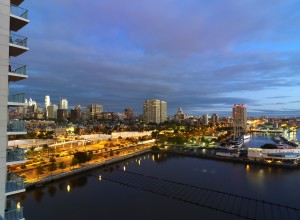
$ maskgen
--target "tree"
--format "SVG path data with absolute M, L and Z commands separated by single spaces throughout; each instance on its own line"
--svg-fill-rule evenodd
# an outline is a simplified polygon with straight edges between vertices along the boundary
M 110 156 L 113 156 L 114 154 L 114 153 L 111 149 L 110 151 Z
M 39 166 L 36 167 L 36 170 L 38 177 L 39 180 L 39 175 L 42 175 L 44 172 L 44 167 L 43 167 L 39 165 Z
M 54 157 L 50 157 L 49 162 L 54 163 L 56 162 L 56 159 Z
M 49 148 L 48 144 L 44 144 L 42 148 L 44 154 L 46 152 L 47 152 L 49 157 Z
M 64 162 L 60 162 L 59 165 L 59 169 L 61 169 L 63 171 L 66 167 L 65 163 Z
M 48 169 L 51 173 L 52 176 L 52 172 L 56 170 L 57 168 L 57 164 L 54 162 L 52 162 L 48 168 Z
M 71 162 L 70 165 L 70 166 L 74 167 L 75 166 L 79 163 L 77 158 L 73 157 Z
M 92 152 L 76 152 L 74 155 L 73 159 L 76 159 L 79 164 L 84 163 L 90 160 L 92 156 Z

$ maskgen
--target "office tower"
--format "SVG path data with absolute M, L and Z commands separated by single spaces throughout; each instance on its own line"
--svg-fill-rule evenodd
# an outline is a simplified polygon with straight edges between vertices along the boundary
M 26 65 L 18 64 L 10 62 L 10 57 L 17 57 L 30 49 L 27 46 L 27 38 L 16 34 L 18 31 L 29 23 L 27 10 L 18 6 L 24 1 L 20 0 L 0 0 L 0 156 L 0 219 L 23 219 L 23 209 L 20 205 L 15 203 L 11 200 L 7 199 L 8 196 L 25 191 L 23 178 L 13 173 L 7 173 L 7 165 L 17 164 L 25 162 L 24 154 L 24 150 L 19 148 L 8 148 L 8 135 L 15 135 L 26 134 L 25 124 L 24 121 L 16 120 L 10 120 L 8 116 L 9 107 L 26 106 L 24 93 L 18 94 L 14 94 L 10 89 L 11 82 L 12 83 L 28 78 L 26 71 Z
M 237 138 L 242 134 L 246 132 L 247 122 L 247 118 L 246 105 L 244 104 L 234 104 L 233 111 L 233 129 L 234 137 Z
M 103 106 L 100 104 L 91 104 L 86 107 L 86 111 L 88 119 L 92 120 L 101 118 L 101 114 L 103 111 Z
M 124 115 L 125 115 L 127 119 L 128 117 L 128 119 L 133 117 L 133 112 L 132 108 L 126 108 L 124 111 Z
M 51 102 L 50 101 L 50 97 L 51 96 L 47 95 L 45 97 L 45 103 L 44 107 L 47 111 L 47 107 L 50 106 Z
M 166 121 L 167 117 L 167 102 L 155 99 L 153 100 L 145 100 L 143 108 L 143 112 L 144 122 L 147 123 L 160 123 Z
M 80 121 L 82 118 L 82 110 L 80 105 L 78 105 L 73 109 L 71 110 L 70 117 L 71 121 L 76 122 L 76 121 Z
M 51 102 L 50 101 L 50 97 L 51 96 L 47 95 L 45 97 L 45 102 L 44 106 L 45 112 L 45 116 L 47 119 L 48 115 L 48 109 L 47 111 L 48 107 L 49 105 L 50 107 Z
M 211 122 L 214 123 L 218 123 L 219 121 L 219 115 L 217 113 L 213 113 L 215 114 L 212 114 L 211 118 Z
M 48 117 L 50 119 L 57 119 L 57 114 L 58 106 L 54 104 L 51 104 L 51 105 L 47 107 Z
M 66 121 L 68 117 L 68 110 L 66 109 L 57 109 L 57 120 L 60 121 Z
M 208 114 L 204 114 L 202 117 L 203 124 L 207 125 L 208 123 L 208 117 L 209 119 Z
M 59 109 L 66 109 L 67 111 L 68 107 L 68 103 L 67 99 L 60 99 Z

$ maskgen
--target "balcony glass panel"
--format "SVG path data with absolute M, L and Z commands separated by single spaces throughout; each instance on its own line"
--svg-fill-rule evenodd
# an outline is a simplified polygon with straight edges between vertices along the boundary
M 9 72 L 18 74 L 27 75 L 26 72 L 26 65 L 20 64 L 10 63 L 9 68 Z
M 10 120 L 7 127 L 7 131 L 10 132 L 26 132 L 25 123 L 25 121 L 20 121 Z
M 25 159 L 25 153 L 24 149 L 18 148 L 14 148 L 16 147 L 8 149 L 7 150 L 7 155 L 6 160 L 7 162 L 24 161 Z
M 25 103 L 25 93 L 21 93 L 19 94 L 10 94 L 9 97 L 9 102 L 24 103 Z
M 14 34 L 11 33 L 10 36 L 10 43 L 20 46 L 25 47 L 27 47 L 27 38 L 25 37 Z
M 23 207 L 20 206 L 20 203 L 16 203 L 15 201 L 11 200 L 7 200 L 7 202 L 5 214 L 5 220 L 17 220 L 22 219 L 24 218 L 23 213 Z
M 25 185 L 24 187 L 24 179 L 16 174 L 12 173 L 7 173 L 6 191 L 7 193 L 20 190 L 24 189 Z
M 25 19 L 28 19 L 28 10 L 14 5 L 11 5 L 11 14 L 15 15 L 19 17 L 21 17 Z

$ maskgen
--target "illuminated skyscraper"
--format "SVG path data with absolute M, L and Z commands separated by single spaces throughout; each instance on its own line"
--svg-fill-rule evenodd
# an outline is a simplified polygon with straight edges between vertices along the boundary
M 167 117 L 167 102 L 155 99 L 153 100 L 146 100 L 144 103 L 143 111 L 143 115 L 145 123 L 149 123 L 151 122 L 156 123 L 160 123 L 166 121 Z
M 234 137 L 237 138 L 241 135 L 241 134 L 246 133 L 247 123 L 247 116 L 246 105 L 244 104 L 235 104 L 233 108 L 233 127 Z
M 68 107 L 68 103 L 67 99 L 60 99 L 59 109 L 66 109 L 67 111 Z
M 49 107 L 51 103 L 50 101 L 50 97 L 51 96 L 47 95 L 45 97 L 45 102 L 44 107 L 46 115 L 47 118 L 48 116 L 48 107 Z

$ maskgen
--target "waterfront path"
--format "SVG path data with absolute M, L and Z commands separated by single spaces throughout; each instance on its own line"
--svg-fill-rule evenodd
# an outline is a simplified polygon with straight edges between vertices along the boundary
M 69 171 L 67 171 L 51 175 L 46 176 L 46 177 L 33 182 L 26 183 L 26 189 L 28 189 L 40 186 L 56 180 L 62 179 L 71 176 L 86 172 L 94 169 L 100 167 L 104 166 L 118 162 L 134 157 L 150 152 L 150 149 L 145 149 L 140 151 L 129 154 L 122 156 L 118 156 L 118 157 L 103 161 L 97 163 L 89 164 L 76 168 L 72 169 Z

